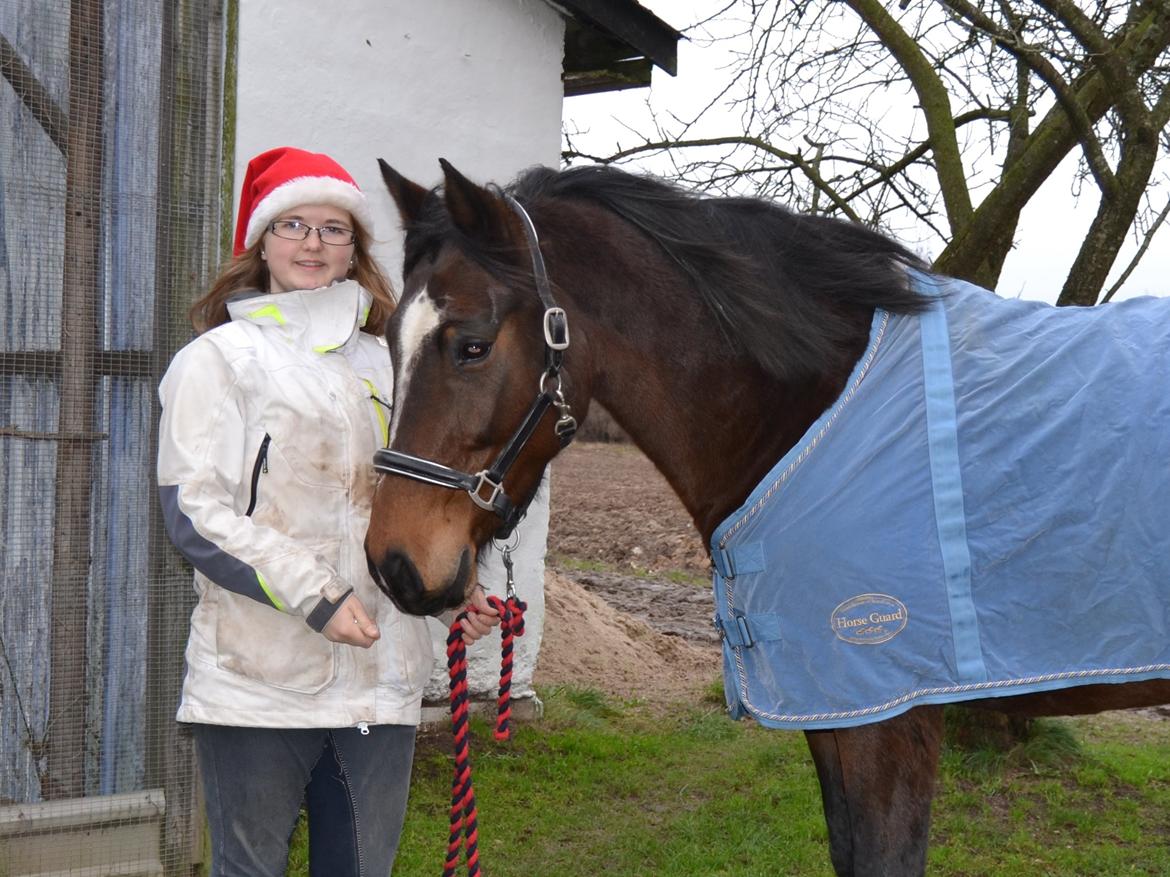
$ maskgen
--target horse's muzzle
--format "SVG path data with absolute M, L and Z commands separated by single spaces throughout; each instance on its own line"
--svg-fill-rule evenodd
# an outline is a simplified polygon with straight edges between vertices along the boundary
M 466 588 L 471 569 L 470 552 L 464 548 L 456 575 L 438 590 L 428 591 L 415 565 L 405 553 L 390 550 L 377 565 L 367 554 L 367 560 L 371 576 L 379 587 L 399 610 L 407 614 L 419 616 L 434 616 L 446 610 L 461 607 L 465 603 Z

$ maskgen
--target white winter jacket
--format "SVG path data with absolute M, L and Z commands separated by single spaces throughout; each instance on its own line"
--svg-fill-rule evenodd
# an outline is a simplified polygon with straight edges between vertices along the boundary
M 422 689 L 433 663 L 425 620 L 400 614 L 370 579 L 363 547 L 375 481 L 371 456 L 385 443 L 392 389 L 391 363 L 383 340 L 357 330 L 369 311 L 370 295 L 351 280 L 324 289 L 253 296 L 229 304 L 232 321 L 200 335 L 176 355 L 159 387 L 163 409 L 159 441 L 158 482 L 169 536 L 194 566 L 198 603 L 192 616 L 179 721 L 261 727 L 336 727 L 381 723 L 414 724 L 419 720 Z M 351 588 L 377 623 L 382 635 L 369 650 L 331 643 L 319 631 Z

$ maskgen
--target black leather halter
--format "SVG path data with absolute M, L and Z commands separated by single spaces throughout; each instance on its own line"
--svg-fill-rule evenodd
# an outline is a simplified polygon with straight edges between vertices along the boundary
M 532 260 L 535 286 L 544 308 L 543 329 L 545 344 L 545 369 L 540 378 L 538 392 L 523 421 L 489 467 L 474 474 L 458 470 L 436 462 L 386 448 L 377 451 L 374 456 L 374 468 L 381 473 L 397 475 L 448 489 L 464 490 L 478 507 L 495 513 L 503 522 L 494 537 L 498 539 L 507 538 L 526 512 L 526 505 L 518 506 L 504 491 L 503 480 L 549 408 L 554 406 L 559 414 L 554 428 L 563 448 L 571 441 L 578 426 L 562 393 L 560 374 L 564 352 L 570 346 L 566 312 L 555 304 L 535 228 L 525 209 L 512 196 L 504 195 L 506 201 L 520 218 L 524 227 Z

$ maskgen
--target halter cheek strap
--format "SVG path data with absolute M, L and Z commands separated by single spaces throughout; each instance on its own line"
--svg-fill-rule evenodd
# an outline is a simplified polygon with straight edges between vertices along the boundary
M 516 505 L 503 488 L 504 478 L 550 407 L 556 407 L 559 416 L 554 427 L 562 448 L 570 443 L 578 426 L 563 395 L 560 374 L 564 353 L 570 344 L 566 312 L 555 304 L 535 228 L 527 212 L 512 196 L 504 194 L 504 198 L 519 217 L 524 228 L 532 260 L 535 286 L 544 308 L 542 326 L 545 344 L 545 370 L 541 376 L 537 395 L 520 425 L 489 467 L 476 473 L 469 473 L 429 460 L 386 448 L 376 451 L 373 463 L 376 472 L 401 476 L 448 489 L 464 490 L 478 507 L 496 514 L 502 520 L 494 538 L 507 538 L 525 514 L 527 504 Z
M 386 448 L 375 451 L 374 466 L 377 471 L 402 476 L 444 488 L 464 490 L 478 507 L 496 514 L 502 521 L 501 528 L 495 533 L 495 538 L 506 538 L 522 517 L 525 509 L 516 505 L 503 489 L 503 480 L 521 450 L 535 430 L 545 412 L 556 403 L 553 397 L 545 391 L 539 395 L 520 426 L 489 468 L 474 474 L 458 470 L 429 460 Z M 563 445 L 569 443 L 562 438 Z

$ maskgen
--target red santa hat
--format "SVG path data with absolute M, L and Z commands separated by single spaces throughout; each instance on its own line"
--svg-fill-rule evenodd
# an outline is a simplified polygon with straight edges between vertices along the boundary
M 235 231 L 234 254 L 239 255 L 260 239 L 271 222 L 288 210 L 301 205 L 328 204 L 347 210 L 356 223 L 371 234 L 373 225 L 371 211 L 364 195 L 347 171 L 329 156 L 292 147 L 278 147 L 255 156 L 249 163 L 244 179 Z

